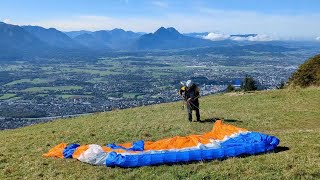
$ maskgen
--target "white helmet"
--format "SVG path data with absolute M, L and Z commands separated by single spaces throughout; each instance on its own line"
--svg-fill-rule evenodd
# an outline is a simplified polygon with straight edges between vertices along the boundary
M 186 83 L 186 85 L 189 89 L 193 84 L 192 80 L 188 80 Z

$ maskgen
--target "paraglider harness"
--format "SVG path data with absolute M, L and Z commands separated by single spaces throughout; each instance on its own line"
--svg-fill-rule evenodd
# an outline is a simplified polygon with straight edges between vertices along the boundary
M 185 105 L 193 107 L 200 111 L 200 108 L 192 102 L 187 100 L 189 99 L 186 96 L 187 87 L 183 85 L 183 86 L 179 92 L 178 90 L 178 95 L 184 99 L 184 101 L 182 101 L 182 110 L 186 109 L 185 108 Z M 201 111 L 201 112 L 206 114 L 210 116 L 210 114 L 211 114 L 213 113 L 208 113 L 202 110 Z M 199 98 L 201 96 L 199 95 L 193 98 L 195 100 Z M 210 120 L 215 121 L 216 121 L 217 118 L 213 118 Z M 194 108 L 193 110 L 195 110 Z
M 198 99 L 200 96 L 199 90 L 197 86 L 194 84 L 193 84 L 188 88 L 185 86 L 182 87 L 178 93 L 181 97 L 183 97 L 186 102 L 188 110 L 188 117 L 189 121 L 192 121 L 192 111 L 195 110 L 196 112 L 197 121 L 200 121 L 200 114 L 199 103 Z M 183 109 L 184 109 L 184 104 L 182 105 Z
M 185 106 L 185 104 L 190 105 L 191 105 L 197 109 L 200 110 L 200 108 L 190 101 L 189 101 L 182 95 L 181 95 L 178 93 L 183 99 L 184 97 L 183 105 L 182 106 L 182 110 L 184 110 Z M 195 96 L 197 97 L 193 98 L 193 99 L 197 99 L 201 96 Z

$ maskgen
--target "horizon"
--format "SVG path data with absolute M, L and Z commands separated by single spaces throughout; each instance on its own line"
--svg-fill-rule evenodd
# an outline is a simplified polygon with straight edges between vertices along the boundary
M 238 0 L 230 0 L 229 2 L 202 0 L 194 2 L 190 0 L 181 1 L 155 0 L 148 1 L 144 0 L 139 0 L 135 1 L 129 0 L 104 1 L 100 0 L 90 1 L 80 0 L 75 3 L 61 0 L 56 1 L 50 0 L 43 2 L 32 0 L 27 2 L 19 0 L 14 0 L 3 2 L 0 8 L 0 20 L 8 24 L 41 26 L 47 28 L 55 28 L 61 31 L 71 31 L 86 30 L 90 31 L 105 30 L 110 30 L 115 28 L 119 28 L 136 32 L 144 32 L 148 33 L 156 31 L 160 27 L 174 27 L 181 33 L 204 32 L 213 33 L 213 38 L 220 38 L 232 34 L 258 34 L 270 39 L 283 40 L 320 40 L 320 24 L 316 22 L 320 19 L 320 2 L 315 0 L 301 1 L 293 1 L 285 0 L 280 2 L 276 1 L 259 0 L 249 0 L 245 2 Z

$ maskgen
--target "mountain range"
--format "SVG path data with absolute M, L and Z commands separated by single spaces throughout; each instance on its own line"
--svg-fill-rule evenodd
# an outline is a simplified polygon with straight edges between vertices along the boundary
M 131 32 L 133 31 L 125 31 L 122 29 L 114 29 L 109 31 L 105 30 L 98 31 L 92 32 L 86 32 L 78 35 L 74 37 L 74 40 L 88 48 L 93 49 L 104 49 L 119 50 L 128 49 L 133 42 L 137 40 L 138 40 L 141 35 L 142 34 Z M 71 33 L 66 33 L 69 34 Z M 71 36 L 72 38 L 72 33 Z
M 0 22 L 0 54 L 2 58 L 7 58 L 18 57 L 16 58 L 23 56 L 27 54 L 32 55 L 34 55 L 38 53 L 41 54 L 47 50 L 52 48 L 47 44 L 21 27 Z
M 64 48 L 70 49 L 74 49 L 81 48 L 80 44 L 78 43 L 73 39 L 68 36 L 64 33 L 53 28 L 46 29 L 42 27 L 38 26 L 21 26 L 21 28 L 28 32 L 30 34 L 37 38 L 43 42 L 53 47 Z
M 170 27 L 168 28 L 160 27 L 156 32 L 142 35 L 134 44 L 134 48 L 139 49 L 171 49 L 191 48 L 198 47 L 204 47 L 213 45 L 213 42 L 211 41 L 199 38 L 192 37 L 186 36 L 180 33 L 174 28 Z
M 41 56 L 51 56 L 55 57 L 59 55 L 63 56 L 74 55 L 81 56 L 89 54 L 93 54 L 106 53 L 112 51 L 124 50 L 127 51 L 138 51 L 157 50 L 184 49 L 206 47 L 215 48 L 213 47 L 221 46 L 244 45 L 253 44 L 256 42 L 242 42 L 230 40 L 213 41 L 202 38 L 209 33 L 196 33 L 182 34 L 172 27 L 167 28 L 161 27 L 153 33 L 138 33 L 121 29 L 93 31 L 80 31 L 62 32 L 56 29 L 52 28 L 47 29 L 39 26 L 19 26 L 0 22 L 0 58 L 15 58 Z M 241 37 L 256 36 L 256 34 L 231 35 Z M 274 42 L 281 46 L 281 42 Z M 269 42 L 265 44 L 273 44 Z
M 86 52 L 90 53 L 97 52 L 105 52 L 117 50 L 143 50 L 166 49 L 173 49 L 203 47 L 212 45 L 211 41 L 193 37 L 185 36 L 172 27 L 168 28 L 161 27 L 156 32 L 147 34 L 141 33 L 137 33 L 120 29 L 93 31 L 82 31 L 62 32 L 56 29 L 52 28 L 47 29 L 39 26 L 21 26 L 8 24 L 1 22 L 0 25 L 0 47 L 1 57 L 22 57 L 64 54 L 69 55 L 67 54 L 78 52 Z

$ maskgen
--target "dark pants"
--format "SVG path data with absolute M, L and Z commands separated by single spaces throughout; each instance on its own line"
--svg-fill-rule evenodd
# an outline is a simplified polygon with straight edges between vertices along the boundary
M 192 111 L 194 110 L 196 111 L 196 115 L 197 121 L 200 121 L 200 114 L 199 107 L 199 103 L 189 103 L 187 106 L 188 113 L 188 117 L 189 121 L 192 121 Z

